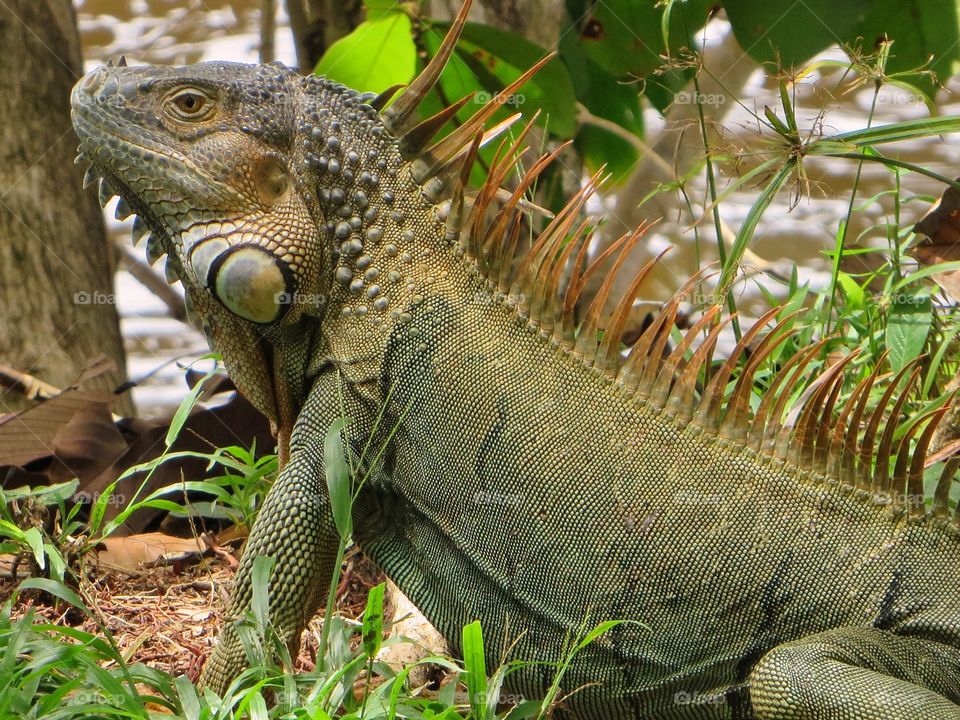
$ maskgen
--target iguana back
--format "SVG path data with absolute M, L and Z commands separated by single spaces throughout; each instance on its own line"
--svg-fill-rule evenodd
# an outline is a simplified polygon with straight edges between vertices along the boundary
M 324 475 L 323 437 L 336 418 L 353 418 L 341 435 L 367 477 L 353 511 L 354 538 L 454 645 L 465 623 L 481 619 L 490 664 L 509 656 L 535 662 L 510 677 L 515 691 L 534 698 L 544 692 L 571 643 L 602 619 L 626 620 L 578 654 L 562 681 L 569 715 L 579 718 L 960 718 L 960 538 L 947 498 L 956 462 L 947 463 L 928 510 L 921 498 L 926 447 L 939 413 L 915 425 L 904 439 L 893 435 L 913 367 L 890 379 L 875 411 L 865 409 L 880 370 L 863 380 L 842 407 L 837 400 L 848 358 L 820 373 L 798 408 L 786 404 L 824 344 L 805 348 L 776 372 L 758 409 L 748 410 L 756 370 L 789 335 L 785 320 L 760 337 L 776 313 L 768 313 L 741 339 L 728 361 L 707 373 L 722 325 L 718 306 L 708 310 L 675 348 L 667 344 L 679 305 L 701 277 L 687 283 L 628 352 L 622 352 L 623 327 L 648 265 L 599 333 L 610 282 L 576 319 L 588 274 L 617 269 L 643 232 L 631 233 L 588 269 L 584 261 L 590 230 L 580 216 L 590 185 L 577 195 L 521 254 L 519 238 L 529 225 L 519 200 L 553 156 L 532 163 L 514 192 L 499 189 L 516 164 L 526 131 L 502 147 L 483 187 L 468 199 L 465 185 L 480 145 L 507 129 L 507 122 L 484 131 L 496 101 L 438 142 L 433 136 L 464 102 L 421 123 L 415 113 L 451 53 L 467 13 L 464 7 L 436 58 L 399 98 L 363 96 L 323 79 L 302 77 L 282 67 L 211 63 L 181 69 L 101 67 L 73 90 L 75 124 L 106 198 L 118 191 L 138 217 L 135 233 L 150 231 L 149 256 L 165 254 L 240 388 L 276 424 L 283 466 L 245 549 L 229 613 L 238 618 L 251 604 L 251 563 L 260 554 L 277 558 L 270 590 L 272 616 L 293 649 L 331 574 L 337 541 Z M 230 624 L 205 670 L 205 682 L 221 691 L 246 664 L 236 630 Z M 732 392 L 727 391 L 734 365 L 746 362 Z M 502 91 L 505 98 L 522 86 L 529 73 Z
M 454 303 L 441 291 L 411 321 L 417 341 L 395 336 L 383 363 L 382 393 L 393 387 L 387 426 L 407 407 L 391 445 L 391 461 L 368 491 L 369 510 L 358 513 L 357 541 L 454 645 L 462 625 L 481 617 L 493 661 L 516 640 L 515 657 L 560 659 L 567 644 L 601 619 L 630 619 L 641 624 L 623 624 L 582 652 L 562 686 L 568 690 L 600 680 L 601 686 L 581 691 L 570 701 L 581 717 L 743 717 L 749 710 L 745 689 L 754 666 L 772 647 L 821 631 L 847 626 L 924 637 L 960 647 L 960 545 L 952 530 L 878 504 L 877 495 L 749 451 L 710 431 L 674 419 L 603 375 L 584 373 L 582 360 L 550 346 L 509 310 L 497 302 Z M 541 666 L 517 675 L 516 692 L 538 698 L 548 685 L 555 669 Z M 451 297 L 482 297 L 483 287 L 463 276 Z

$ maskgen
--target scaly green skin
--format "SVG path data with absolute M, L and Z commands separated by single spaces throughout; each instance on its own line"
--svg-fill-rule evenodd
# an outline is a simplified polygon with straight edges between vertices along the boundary
M 229 614 L 236 618 L 250 608 L 252 560 L 260 554 L 277 557 L 270 592 L 272 618 L 294 649 L 332 571 L 337 540 L 325 488 L 322 447 L 325 430 L 343 413 L 354 419 L 343 438 L 359 453 L 368 441 L 378 449 L 398 427 L 354 508 L 355 540 L 456 648 L 462 625 L 480 618 L 491 665 L 516 641 L 512 657 L 557 663 L 573 637 L 602 619 L 631 619 L 579 653 L 561 685 L 566 692 L 587 685 L 566 701 L 570 718 L 960 719 L 960 541 L 953 524 L 906 516 L 870 502 L 869 494 L 667 417 L 560 343 L 548 342 L 445 236 L 444 226 L 376 112 L 350 90 L 274 66 L 255 67 L 215 63 L 182 68 L 101 68 L 79 82 L 72 99 L 83 152 L 158 237 L 238 385 L 275 422 L 282 441 L 290 435 L 289 459 L 257 520 L 239 569 Z M 228 625 L 204 672 L 203 683 L 220 692 L 246 665 L 233 625 Z M 531 697 L 542 695 L 555 670 L 538 664 L 511 676 L 512 691 Z M 213 235 L 224 239 L 194 265 L 188 251 Z M 273 303 L 278 289 L 295 301 Z M 232 226 L 196 225 L 231 220 Z

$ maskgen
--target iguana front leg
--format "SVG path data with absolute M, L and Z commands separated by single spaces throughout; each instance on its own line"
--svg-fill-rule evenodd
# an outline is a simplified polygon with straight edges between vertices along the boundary
M 295 432 L 289 460 L 271 489 L 257 517 L 243 553 L 227 612 L 227 622 L 217 645 L 202 672 L 200 684 L 222 695 L 232 680 L 249 665 L 234 623 L 250 609 L 253 595 L 252 574 L 253 562 L 259 556 L 273 556 L 275 563 L 269 586 L 270 620 L 295 656 L 303 628 L 318 608 L 324 589 L 330 581 L 339 541 L 330 507 L 323 460 L 323 441 L 325 429 L 316 415 L 306 412 L 304 416 L 315 418 L 313 423 L 302 423 Z M 316 387 L 312 405 L 317 409 Z M 320 419 L 330 413 L 320 412 Z
M 896 635 L 872 628 L 841 628 L 809 636 L 774 648 L 762 658 L 750 676 L 750 697 L 758 720 L 960 720 L 960 688 L 955 680 L 960 676 L 960 650 L 931 640 Z

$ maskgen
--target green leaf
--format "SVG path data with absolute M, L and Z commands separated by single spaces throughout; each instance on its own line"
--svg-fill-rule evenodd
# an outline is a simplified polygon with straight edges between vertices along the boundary
M 398 12 L 398 5 L 396 0 L 363 0 L 363 4 L 366 14 L 367 20 L 375 20 L 385 15 Z
M 173 680 L 180 702 L 184 720 L 199 720 L 201 713 L 201 707 L 197 692 L 196 686 L 192 683 L 183 675 L 178 675 Z
M 275 561 L 275 558 L 268 556 L 259 556 L 254 559 L 251 582 L 253 590 L 251 609 L 260 628 L 264 629 L 268 627 L 270 618 L 269 597 L 270 580 Z
M 478 23 L 466 23 L 456 52 L 474 72 L 486 91 L 491 94 L 500 90 L 545 56 L 548 51 L 514 33 Z M 511 112 L 522 111 L 528 118 L 539 109 L 542 115 L 541 121 L 555 137 L 571 138 L 576 130 L 575 106 L 576 98 L 567 67 L 556 57 L 542 68 L 508 100 L 506 111 Z
M 896 372 L 902 369 L 905 365 L 923 352 L 932 324 L 932 306 L 930 297 L 926 289 L 918 289 L 912 292 L 902 291 L 893 296 L 893 302 L 890 309 L 885 335 L 891 367 Z
M 362 642 L 364 651 L 368 658 L 374 658 L 379 651 L 382 644 L 383 634 L 383 607 L 385 588 L 385 584 L 381 583 L 369 590 L 362 626 Z
M 463 35 L 441 76 L 439 84 L 442 100 L 436 90 L 429 94 L 421 107 L 421 115 L 430 116 L 446 105 L 474 92 L 478 93 L 474 100 L 457 113 L 458 122 L 467 121 L 486 102 L 547 54 L 546 50 L 512 33 L 469 22 L 464 29 Z M 518 112 L 529 118 L 537 111 L 542 111 L 537 123 L 559 138 L 571 138 L 576 130 L 576 98 L 567 67 L 557 58 L 549 62 L 495 112 L 488 126 Z M 431 57 L 436 54 L 450 23 L 432 23 L 420 38 Z M 496 148 L 481 149 L 481 157 L 489 162 Z
M 909 274 L 893 285 L 891 291 L 895 293 L 902 290 L 910 284 L 934 275 L 941 273 L 954 272 L 960 269 L 960 261 L 946 261 L 948 262 L 937 263 L 923 267 Z
M 614 182 L 627 178 L 639 157 L 638 147 L 625 136 L 633 135 L 642 138 L 644 127 L 639 90 L 636 83 L 622 83 L 587 56 L 573 34 L 565 34 L 560 41 L 561 53 L 570 75 L 578 100 L 593 117 L 613 123 L 619 130 L 604 126 L 602 122 L 591 121 L 589 115 L 581 124 L 575 140 L 576 146 L 592 172 L 605 165 Z
M 960 26 L 958 19 L 958 6 L 956 0 L 873 0 L 862 23 L 856 28 L 853 37 L 859 36 L 863 38 L 863 47 L 869 51 L 885 35 L 893 41 L 886 67 L 886 74 L 908 71 L 932 61 L 928 67 L 936 73 L 940 82 L 944 82 L 957 71 L 957 64 L 960 59 L 960 49 L 957 42 Z M 929 77 L 919 76 L 911 79 L 911 83 L 932 96 L 936 89 Z
M 42 571 L 46 567 L 45 556 L 43 546 L 43 536 L 38 527 L 31 527 L 24 532 L 23 539 L 30 548 L 39 567 Z
M 848 274 L 840 271 L 837 275 L 837 279 L 844 296 L 847 305 L 850 309 L 858 311 L 863 310 L 866 304 L 866 297 L 864 291 L 856 281 Z
M 782 164 L 778 172 L 769 182 L 751 206 L 745 219 L 734 241 L 721 272 L 718 286 L 724 293 L 729 288 L 739 269 L 742 257 L 753 237 L 754 232 L 761 218 L 779 191 L 790 177 L 796 165 L 796 159 L 790 158 Z
M 44 551 L 50 565 L 50 574 L 53 579 L 62 582 L 66 569 L 66 563 L 58 548 L 51 543 L 44 543 Z
M 869 0 L 810 0 L 783 3 L 766 0 L 724 0 L 723 5 L 737 40 L 750 56 L 759 62 L 777 62 L 784 67 L 799 66 L 816 54 L 835 43 L 849 41 L 856 37 L 855 30 L 864 18 L 871 4 Z
M 464 662 L 466 673 L 465 682 L 473 718 L 483 718 L 486 713 L 487 691 L 487 679 L 484 655 L 484 645 L 481 626 L 479 621 L 475 621 L 462 628 L 462 643 Z
M 96 496 L 96 500 L 91 509 L 88 524 L 91 534 L 95 534 L 99 531 L 109 503 L 113 496 L 119 480 L 116 480 Z M 185 403 L 181 403 L 180 407 L 184 407 Z M 191 402 L 190 407 L 193 407 Z
M 257 693 L 248 695 L 250 699 L 249 707 L 251 720 L 268 720 L 268 712 L 265 700 L 261 694 Z
M 0 490 L 0 496 L 11 499 L 24 498 L 29 498 L 34 502 L 46 505 L 51 505 L 70 500 L 75 495 L 79 482 L 78 478 L 72 480 L 48 486 L 35 487 L 27 486 L 11 489 Z
M 932 137 L 939 135 L 960 132 L 960 115 L 946 116 L 911 120 L 859 129 L 827 137 L 813 145 L 814 148 L 824 147 L 825 152 L 842 152 L 853 148 L 843 148 L 840 144 L 854 143 L 859 146 L 877 144 Z M 831 147 L 831 143 L 839 143 L 837 147 Z
M 65 601 L 89 615 L 89 611 L 80 598 L 74 591 L 60 582 L 43 578 L 28 578 L 19 584 L 17 588 L 17 592 L 28 589 L 37 589 L 48 593 Z
M 608 620 L 601 623 L 591 630 L 582 638 L 578 641 L 573 650 L 573 654 L 577 654 L 587 646 L 605 633 L 617 626 L 627 622 L 623 620 Z M 643 627 L 647 627 L 639 623 L 631 623 Z
M 723 4 L 737 40 L 753 58 L 761 62 L 779 61 L 784 67 L 797 66 L 833 44 L 860 48 L 860 52 L 871 53 L 884 38 L 894 41 L 884 67 L 885 74 L 902 74 L 894 83 L 903 86 L 911 86 L 932 97 L 935 87 L 928 75 L 916 74 L 907 82 L 904 75 L 923 66 L 936 72 L 941 82 L 954 73 L 960 60 L 958 9 L 956 0 L 807 0 L 795 3 L 772 3 L 765 0 L 725 0 Z M 864 58 L 864 63 L 871 64 L 870 58 Z
M 323 450 L 326 480 L 335 524 L 341 538 L 347 538 L 352 533 L 352 497 L 351 478 L 340 433 L 351 421 L 347 418 L 340 418 L 331 424 L 325 436 Z
M 206 373 L 203 378 L 196 382 L 189 392 L 180 403 L 170 423 L 165 439 L 165 444 L 168 449 L 173 445 L 181 430 L 197 402 L 201 393 L 206 386 L 208 380 L 219 373 L 218 367 L 214 366 L 211 370 Z
M 451 103 L 473 92 L 484 90 L 483 86 L 473 72 L 457 53 L 453 53 L 442 73 L 437 85 L 424 99 L 419 108 L 421 117 L 426 118 L 438 112 Z M 491 143 L 479 150 L 479 162 L 475 163 L 471 176 L 471 183 L 479 187 L 487 177 L 483 167 L 489 167 L 495 153 L 497 143 Z M 429 57 L 433 57 L 439 48 L 445 33 L 444 27 L 430 27 L 425 29 L 420 40 L 426 49 Z M 450 132 L 453 126 L 458 125 L 467 120 L 479 107 L 473 103 L 469 103 L 457 113 L 456 123 L 450 123 L 439 131 L 437 138 L 441 138 Z M 507 117 L 506 109 L 499 109 L 488 126 Z
M 664 63 L 662 54 L 676 55 L 682 47 L 692 47 L 691 36 L 706 24 L 708 10 L 714 4 L 703 0 L 694 0 L 672 5 L 668 26 L 664 26 L 660 3 L 631 0 L 605 0 L 591 5 L 579 23 L 579 42 L 589 57 L 614 77 L 625 80 L 651 79 L 652 71 L 659 70 Z M 670 48 L 664 46 L 664 34 L 669 36 Z
M 413 39 L 410 19 L 406 13 L 397 10 L 393 12 L 385 12 L 358 25 L 351 33 L 337 41 L 325 52 L 315 68 L 316 74 L 325 76 L 359 92 L 381 92 L 396 84 L 408 84 L 414 76 L 416 68 L 416 49 Z
M 521 38 L 504 41 L 502 37 L 492 39 L 492 46 L 507 54 L 504 58 L 480 47 L 478 41 L 490 30 L 470 23 L 465 29 L 465 37 L 458 45 L 442 73 L 438 86 L 427 95 L 419 109 L 422 118 L 429 117 L 455 101 L 471 93 L 476 93 L 475 98 L 458 112 L 456 118 L 438 133 L 438 139 L 469 118 L 497 93 L 545 55 L 547 51 Z M 537 124 L 559 137 L 570 137 L 576 129 L 575 107 L 576 99 L 567 69 L 559 59 L 553 59 L 496 111 L 487 123 L 487 128 L 521 111 L 527 119 L 541 109 Z M 423 30 L 420 40 L 430 58 L 435 56 L 450 23 L 432 23 Z M 471 173 L 471 184 L 478 186 L 487 178 L 483 167 L 489 167 L 500 143 L 495 141 L 480 149 L 479 158 Z M 549 181 L 550 169 L 537 181 L 540 186 Z M 517 38 L 509 33 L 507 38 Z
M 6 520 L 0 520 L 0 535 L 6 536 L 16 540 L 20 543 L 25 543 L 25 534 L 23 530 L 16 525 Z

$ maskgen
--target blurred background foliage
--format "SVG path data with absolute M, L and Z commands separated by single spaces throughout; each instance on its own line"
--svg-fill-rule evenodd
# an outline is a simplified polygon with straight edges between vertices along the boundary
M 789 77 L 797 75 L 815 55 L 835 44 L 845 48 L 852 62 L 877 52 L 886 43 L 894 43 L 884 71 L 889 77 L 907 76 L 899 82 L 932 101 L 940 78 L 949 77 L 959 60 L 957 3 L 946 0 L 814 0 L 788 6 L 759 0 L 727 0 L 721 3 L 698 0 L 667 0 L 645 2 L 636 0 L 568 0 L 563 7 L 562 33 L 556 42 L 556 57 L 524 87 L 523 97 L 506 103 L 498 120 L 519 109 L 526 114 L 541 111 L 539 123 L 556 139 L 573 139 L 590 169 L 605 166 L 621 180 L 639 158 L 640 150 L 617 130 L 643 136 L 642 97 L 661 113 L 677 102 L 696 101 L 696 97 L 679 97 L 701 64 L 697 52 L 705 24 L 723 10 L 738 43 L 753 60 Z M 408 83 L 436 50 L 449 24 L 421 14 L 418 4 L 372 0 L 366 3 L 367 19 L 328 48 L 314 70 L 362 92 L 380 92 L 394 85 Z M 549 51 L 513 31 L 480 23 L 469 23 L 441 82 L 440 97 L 424 110 L 433 111 L 471 92 L 488 99 Z M 578 107 L 617 126 L 613 128 L 578 122 Z M 459 114 L 463 121 L 476 109 L 468 105 Z

